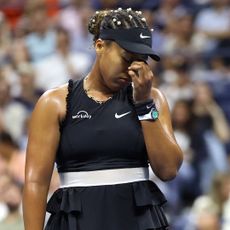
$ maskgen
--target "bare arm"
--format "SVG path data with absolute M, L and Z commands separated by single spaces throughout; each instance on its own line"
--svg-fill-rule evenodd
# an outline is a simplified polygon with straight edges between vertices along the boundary
M 60 96 L 60 90 L 51 90 L 53 91 L 46 92 L 39 100 L 32 114 L 29 133 L 29 137 L 27 149 L 25 180 L 25 184 L 23 194 L 23 210 L 25 230 L 42 230 L 43 228 L 46 209 L 47 195 L 51 178 L 52 175 L 56 152 L 58 145 L 60 135 L 59 132 L 59 124 L 64 108 L 63 101 Z
M 157 108 L 159 112 L 159 118 L 155 121 L 141 121 L 142 128 L 149 159 L 151 167 L 154 172 L 160 179 L 165 180 L 169 180 L 175 177 L 183 159 L 183 155 L 175 139 L 171 123 L 170 113 L 166 99 L 160 91 L 154 88 L 152 95 Z
M 212 118 L 213 122 L 213 127 L 215 132 L 222 142 L 226 143 L 230 140 L 230 136 L 229 125 L 222 110 L 221 109 L 214 101 L 211 101 L 209 104 L 205 105 L 206 109 L 209 113 Z
M 229 31 L 211 32 L 207 31 L 203 31 L 204 34 L 208 37 L 215 39 L 229 39 L 230 37 L 230 33 Z
M 158 90 L 152 88 L 153 74 L 150 69 L 148 65 L 143 62 L 133 62 L 129 69 L 129 74 L 132 78 L 134 91 L 134 101 L 138 102 L 153 98 L 159 112 L 159 118 L 155 121 L 141 121 L 141 123 L 150 164 L 154 173 L 162 180 L 169 180 L 175 177 L 183 159 L 183 154 L 175 139 L 173 132 L 168 104 L 165 98 L 162 93 Z

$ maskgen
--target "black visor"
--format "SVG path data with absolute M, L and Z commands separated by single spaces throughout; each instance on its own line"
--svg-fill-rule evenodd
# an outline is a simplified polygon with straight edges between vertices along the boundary
M 124 49 L 128 51 L 136 54 L 140 54 L 149 56 L 156 61 L 160 61 L 160 57 L 152 50 L 152 35 L 151 31 L 147 28 L 131 28 L 129 29 L 102 29 L 100 32 L 100 38 L 106 40 L 112 40 L 114 41 Z

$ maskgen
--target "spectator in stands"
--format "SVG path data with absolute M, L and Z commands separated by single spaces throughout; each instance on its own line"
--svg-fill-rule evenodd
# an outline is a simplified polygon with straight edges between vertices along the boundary
M 93 10 L 90 5 L 88 1 L 82 1 L 73 0 L 72 4 L 71 4 L 67 7 L 61 10 L 59 17 L 59 24 L 60 26 L 68 31 L 70 35 L 70 46 L 72 51 L 77 52 L 83 52 L 87 54 L 89 59 L 93 60 L 94 55 L 92 45 L 91 43 L 92 39 L 92 35 L 88 33 L 86 26 L 87 22 L 92 14 Z
M 0 222 L 0 229 L 5 230 L 23 230 L 24 228 L 22 215 L 20 211 L 20 206 L 22 198 L 22 189 L 21 185 L 20 185 L 11 178 L 9 176 L 8 182 L 5 186 L 5 190 L 2 195 L 3 199 L 6 204 L 8 211 L 8 213 L 6 217 L 1 221 Z
M 180 212 L 182 207 L 186 207 L 192 204 L 192 203 L 195 198 L 199 193 L 199 189 L 196 185 L 197 181 L 196 182 L 197 177 L 195 169 L 193 165 L 194 155 L 194 150 L 192 145 L 194 137 L 193 124 L 194 126 L 194 118 L 191 107 L 191 102 L 184 100 L 178 100 L 175 104 L 172 111 L 172 122 L 175 136 L 178 143 L 183 152 L 184 156 L 184 160 L 183 162 L 177 178 L 176 178 L 171 182 L 168 183 L 169 188 L 168 191 L 168 198 L 173 208 L 173 215 L 178 215 Z M 191 191 L 191 187 L 193 188 Z
M 38 89 L 35 84 L 35 72 L 33 66 L 28 63 L 22 63 L 17 67 L 16 71 L 18 75 L 19 79 L 20 89 L 20 94 L 15 98 L 17 102 L 21 103 L 27 110 L 31 112 L 33 109 L 36 102 L 43 92 L 44 91 L 38 90 Z
M 13 139 L 17 140 L 19 139 L 23 129 L 24 125 L 24 123 L 28 115 L 28 112 L 26 108 L 19 103 L 14 101 L 10 93 L 10 85 L 8 81 L 7 83 L 7 76 L 3 77 L 0 73 L 0 113 L 3 121 L 4 129 L 12 135 Z
M 227 155 L 224 143 L 229 141 L 230 135 L 229 130 L 229 126 L 221 108 L 218 105 L 213 97 L 210 87 L 205 83 L 200 83 L 195 85 L 193 111 L 196 117 L 196 129 L 200 136 L 199 139 L 203 139 L 204 146 L 203 151 L 199 152 L 199 147 L 197 146 L 196 158 L 199 172 L 200 172 L 201 183 L 200 185 L 203 192 L 207 192 L 210 188 L 211 180 L 215 172 L 224 172 L 229 169 L 229 165 L 227 161 Z M 203 160 L 200 159 L 203 157 Z
M 12 40 L 10 34 L 11 36 L 11 33 L 9 25 L 7 21 L 6 20 L 4 13 L 0 11 L 0 66 L 4 65 L 7 61 L 8 55 L 10 44 Z
M 1 158 L 6 162 L 7 170 L 7 172 L 17 183 L 22 184 L 24 183 L 25 165 L 25 153 L 20 151 L 17 145 L 13 140 L 11 136 L 7 133 L 6 132 L 2 132 L 1 134 L 0 132 L 0 154 Z
M 221 46 L 221 43 L 225 41 L 227 42 L 229 48 L 227 52 L 229 52 L 230 46 L 230 41 L 229 43 L 230 35 L 230 30 L 229 32 L 230 24 L 230 9 L 229 0 L 212 0 L 211 2 L 211 6 L 208 8 L 200 11 L 197 16 L 195 23 L 195 26 L 197 30 L 201 35 L 201 36 L 205 36 L 207 41 L 204 45 L 204 49 L 207 51 L 213 51 L 219 46 Z M 223 56 L 227 55 L 226 53 L 222 53 Z M 212 55 L 216 55 L 216 53 L 214 54 Z
M 55 50 L 56 44 L 56 34 L 54 30 L 49 26 L 49 22 L 47 14 L 47 9 L 44 3 L 38 3 L 38 5 L 34 4 L 30 5 L 27 10 L 28 11 L 28 15 L 32 31 L 26 36 L 25 40 L 25 44 L 28 50 L 28 52 L 32 62 L 36 62 L 49 55 L 53 54 Z
M 160 85 L 161 90 L 163 91 L 168 99 L 169 105 L 171 109 L 172 109 L 176 101 L 182 99 L 191 100 L 193 97 L 193 86 L 189 73 L 189 62 L 183 56 L 179 55 L 173 57 L 169 57 L 164 59 L 163 62 L 164 70 L 162 73 L 162 77 L 164 82 Z
M 36 74 L 36 87 L 45 90 L 50 89 L 66 82 L 71 78 L 74 79 L 80 79 L 85 76 L 91 64 L 90 60 L 86 54 L 82 52 L 77 52 L 71 51 L 70 46 L 70 40 L 69 35 L 67 31 L 61 28 L 57 29 L 57 45 L 55 53 L 35 63 L 34 66 Z M 48 68 L 51 66 L 55 66 L 55 68 Z
M 205 229 L 211 229 L 215 230 L 222 229 L 220 224 L 223 224 L 222 218 L 223 218 L 224 211 L 224 207 L 225 203 L 229 200 L 230 188 L 230 176 L 229 172 L 225 173 L 219 173 L 215 175 L 212 181 L 211 187 L 208 193 L 197 198 L 194 203 L 192 208 L 193 220 L 194 224 L 197 228 L 202 230 Z M 209 221 L 206 220 L 207 216 Z M 206 228 L 203 227 L 206 226 Z M 212 217 L 214 218 L 209 218 Z

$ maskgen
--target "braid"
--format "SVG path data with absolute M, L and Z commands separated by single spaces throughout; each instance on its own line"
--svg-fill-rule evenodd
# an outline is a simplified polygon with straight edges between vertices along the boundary
M 118 19 L 119 22 L 120 20 L 121 24 L 119 25 L 116 25 L 117 28 L 119 26 L 119 28 L 130 28 L 130 26 L 131 22 L 127 13 L 127 11 L 126 13 L 123 9 L 123 11 L 118 11 L 118 13 L 116 13 L 116 15 Z
M 134 27 L 146 28 L 147 27 L 146 20 L 142 15 L 142 12 L 140 11 L 131 11 L 130 14 L 133 18 L 133 23 L 135 23 L 135 26 Z
M 145 18 L 142 16 L 142 12 L 140 11 L 135 11 L 131 10 L 131 8 L 127 9 L 123 9 L 119 8 L 116 10 L 112 10 L 96 11 L 96 12 L 91 18 L 88 24 L 88 31 L 95 36 L 93 37 L 94 42 L 99 38 L 101 29 L 114 29 L 114 30 L 122 28 L 124 29 L 135 28 L 139 27 L 140 28 L 145 28 L 149 27 L 147 26 Z
M 90 18 L 88 25 L 88 31 L 92 34 L 94 35 L 94 39 L 92 40 L 96 41 L 99 37 L 100 33 L 100 26 L 101 24 L 104 19 L 104 18 L 108 13 L 108 11 L 104 10 L 106 11 L 95 11 L 97 12 L 93 15 L 94 16 Z

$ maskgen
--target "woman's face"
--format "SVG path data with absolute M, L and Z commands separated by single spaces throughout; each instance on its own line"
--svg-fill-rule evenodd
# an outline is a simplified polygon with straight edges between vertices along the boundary
M 121 48 L 117 43 L 113 42 L 112 42 L 108 44 L 106 42 L 102 41 L 104 44 L 103 50 L 99 53 L 98 54 L 97 58 L 99 59 L 99 68 L 100 74 L 104 83 L 111 91 L 115 92 L 126 86 L 130 84 L 131 80 L 130 76 L 128 74 L 128 68 L 131 64 L 133 61 L 142 60 L 144 59 L 143 55 L 139 55 L 131 53 L 128 52 Z
M 201 84 L 196 84 L 195 87 L 195 102 L 204 105 L 202 104 L 206 104 L 213 100 L 213 98 L 211 90 L 209 86 L 205 83 L 199 83 Z
M 188 104 L 185 103 L 187 102 L 177 102 L 174 107 L 172 114 L 172 118 L 173 122 L 177 125 L 183 125 L 187 123 L 190 118 L 190 113 Z

